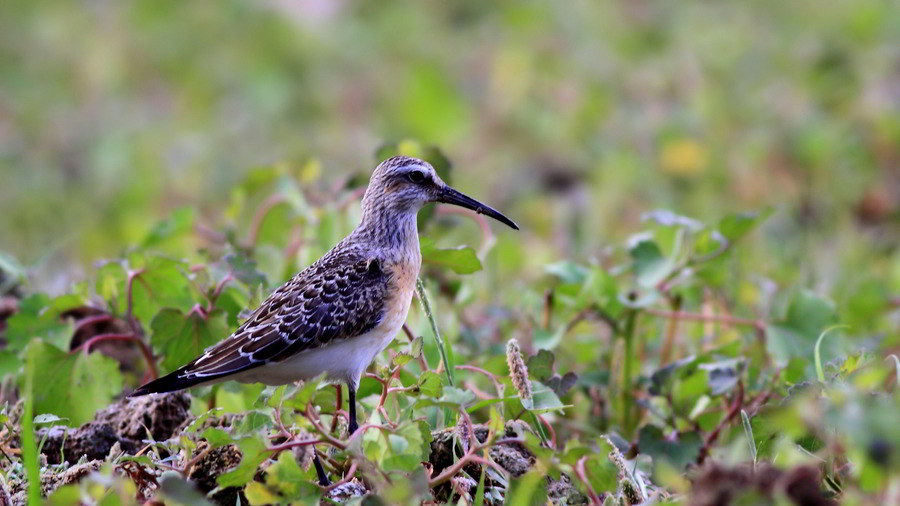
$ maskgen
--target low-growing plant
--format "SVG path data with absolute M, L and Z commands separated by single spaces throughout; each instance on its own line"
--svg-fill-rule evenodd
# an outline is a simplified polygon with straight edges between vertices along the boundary
M 545 273 L 517 281 L 515 294 L 497 292 L 470 276 L 497 262 L 497 239 L 483 222 L 479 247 L 438 247 L 447 215 L 441 210 L 422 214 L 424 268 L 417 289 L 421 310 L 413 312 L 404 331 L 366 374 L 358 390 L 361 427 L 348 438 L 346 395 L 320 379 L 279 388 L 230 384 L 191 390 L 191 417 L 159 441 L 151 434 L 152 414 L 135 411 L 135 424 L 148 426 L 138 442 L 106 433 L 117 442 L 80 484 L 60 478 L 82 459 L 63 438 L 51 465 L 38 449 L 40 422 L 80 427 L 141 382 L 170 371 L 235 330 L 245 314 L 273 288 L 328 249 L 353 224 L 358 185 L 317 196 L 296 181 L 307 167 L 276 166 L 256 170 L 232 192 L 225 226 L 209 227 L 193 209 L 179 209 L 118 258 L 98 262 L 92 272 L 62 296 L 28 293 L 5 323 L 2 372 L 17 383 L 25 406 L 4 425 L 5 487 L 25 491 L 33 503 L 41 492 L 54 504 L 159 498 L 176 503 L 273 504 L 360 501 L 363 494 L 391 504 L 446 503 L 473 504 L 702 504 L 709 490 L 761 504 L 875 504 L 896 498 L 900 487 L 900 445 L 897 360 L 881 353 L 896 346 L 896 335 L 856 335 L 853 328 L 837 327 L 840 313 L 829 299 L 803 287 L 774 287 L 750 275 L 739 252 L 741 244 L 773 211 L 731 214 L 709 224 L 667 211 L 647 212 L 643 230 L 594 261 L 564 260 L 546 265 Z M 384 147 L 380 156 L 399 151 L 429 158 L 446 181 L 453 175 L 438 150 L 408 142 Z M 336 483 L 319 488 L 309 461 L 315 447 Z

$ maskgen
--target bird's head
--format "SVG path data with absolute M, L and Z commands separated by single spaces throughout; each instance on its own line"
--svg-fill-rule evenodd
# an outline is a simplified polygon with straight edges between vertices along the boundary
M 518 231 L 518 226 L 511 220 L 496 210 L 469 197 L 446 184 L 428 162 L 415 158 L 403 156 L 395 156 L 384 161 L 376 168 L 371 178 L 363 200 L 363 215 L 383 211 L 400 214 L 414 214 L 425 205 L 432 202 L 457 205 L 491 217 Z

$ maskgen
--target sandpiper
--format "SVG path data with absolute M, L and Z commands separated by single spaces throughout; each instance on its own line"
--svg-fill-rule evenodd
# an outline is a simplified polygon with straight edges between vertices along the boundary
M 278 385 L 314 378 L 324 373 L 330 381 L 346 383 L 349 396 L 349 433 L 357 429 L 355 395 L 361 376 L 377 354 L 391 342 L 406 320 L 421 263 L 416 217 L 423 205 L 434 202 L 457 205 L 491 217 L 517 230 L 517 225 L 499 212 L 463 194 L 444 183 L 429 163 L 416 158 L 397 156 L 383 161 L 374 171 L 362 201 L 362 219 L 357 228 L 322 257 L 274 291 L 232 335 L 209 349 L 201 356 L 173 372 L 139 387 L 131 396 L 168 392 L 230 380 Z M 314 461 L 320 484 L 327 485 L 329 481 L 317 454 Z

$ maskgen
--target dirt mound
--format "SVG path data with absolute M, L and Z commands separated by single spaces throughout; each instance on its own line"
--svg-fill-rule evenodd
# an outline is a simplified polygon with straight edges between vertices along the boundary
M 46 438 L 42 451 L 49 464 L 59 464 L 62 460 L 73 463 L 84 457 L 90 460 L 104 460 L 117 442 L 123 452 L 133 454 L 141 449 L 143 440 L 150 439 L 159 441 L 169 439 L 190 415 L 190 397 L 185 393 L 181 392 L 122 400 L 96 413 L 95 419 L 77 428 L 69 428 L 58 426 L 37 431 L 36 436 L 39 441 Z

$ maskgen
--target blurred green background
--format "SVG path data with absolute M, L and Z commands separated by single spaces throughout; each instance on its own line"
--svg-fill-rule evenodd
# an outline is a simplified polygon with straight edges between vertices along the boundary
M 98 259 L 118 255 L 180 206 L 196 206 L 198 220 L 213 228 L 230 227 L 233 188 L 257 168 L 274 165 L 298 178 L 310 200 L 337 186 L 360 186 L 376 162 L 374 153 L 384 142 L 412 139 L 440 147 L 454 164 L 454 185 L 502 210 L 524 226 L 522 235 L 499 232 L 500 277 L 510 273 L 539 276 L 545 263 L 562 258 L 603 260 L 610 246 L 641 229 L 641 214 L 662 207 L 712 222 L 728 212 L 774 207 L 775 213 L 748 248 L 758 274 L 784 284 L 801 284 L 846 299 L 864 288 L 882 295 L 900 293 L 900 22 L 896 2 L 875 0 L 768 2 L 535 1 L 377 2 L 322 0 L 240 2 L 111 1 L 41 2 L 6 0 L 0 10 L 0 248 L 36 270 L 36 288 L 60 292 Z M 503 249 L 511 240 L 524 245 L 517 255 Z M 477 241 L 477 226 L 467 224 L 464 232 Z

